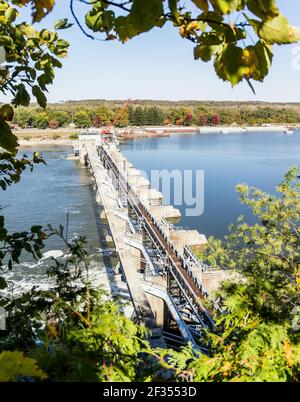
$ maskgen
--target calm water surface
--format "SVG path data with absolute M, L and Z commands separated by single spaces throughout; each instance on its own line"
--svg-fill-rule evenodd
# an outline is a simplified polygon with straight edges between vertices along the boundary
M 282 133 L 256 133 L 219 135 L 221 134 L 176 134 L 169 137 L 165 137 L 134 140 L 121 145 L 121 150 L 136 168 L 146 171 L 149 178 L 151 169 L 178 169 L 182 171 L 189 169 L 194 170 L 204 170 L 205 178 L 204 194 L 205 198 L 204 213 L 197 217 L 185 217 L 186 205 L 177 205 L 182 214 L 181 226 L 197 229 L 202 233 L 222 237 L 227 231 L 229 224 L 235 222 L 239 215 L 243 215 L 251 222 L 251 216 L 247 208 L 240 205 L 234 186 L 239 183 L 246 183 L 260 188 L 269 192 L 274 192 L 274 188 L 280 181 L 287 169 L 293 165 L 300 165 L 300 130 L 289 136 Z

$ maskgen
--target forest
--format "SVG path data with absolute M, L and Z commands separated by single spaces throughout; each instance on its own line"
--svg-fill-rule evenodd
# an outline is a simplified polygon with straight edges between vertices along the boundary
M 121 101 L 96 101 L 88 101 L 66 102 L 62 104 L 49 104 L 47 109 L 41 109 L 37 104 L 27 108 L 21 107 L 16 109 L 13 121 L 14 127 L 27 128 L 35 127 L 40 129 L 49 128 L 54 129 L 67 126 L 73 122 L 78 128 L 95 127 L 113 125 L 117 127 L 136 126 L 158 126 L 165 125 L 204 126 L 227 125 L 247 125 L 252 126 L 266 124 L 300 124 L 300 106 L 296 104 L 269 104 L 259 103 L 249 104 L 245 103 L 239 104 L 228 102 L 223 103 L 187 101 L 185 102 L 133 101 L 128 105 L 123 106 Z

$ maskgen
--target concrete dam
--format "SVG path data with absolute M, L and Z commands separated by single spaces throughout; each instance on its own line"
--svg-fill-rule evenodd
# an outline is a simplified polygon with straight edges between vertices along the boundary
M 166 347 L 170 345 L 177 347 L 191 342 L 194 348 L 199 349 L 199 343 L 203 329 L 214 326 L 211 313 L 205 306 L 205 300 L 226 275 L 225 271 L 216 270 L 199 261 L 192 251 L 192 246 L 200 246 L 207 243 L 206 237 L 195 230 L 182 229 L 170 224 L 168 220 L 181 217 L 179 210 L 169 205 L 163 205 L 163 196 L 157 189 L 151 188 L 149 182 L 122 154 L 115 143 L 103 140 L 98 133 L 84 133 L 79 136 L 78 145 L 75 149 L 75 154 L 90 172 L 101 219 L 106 219 L 110 230 L 109 237 L 114 246 L 118 261 L 115 270 L 116 279 L 126 282 L 134 312 L 134 319 L 139 323 L 148 327 L 151 331 L 150 343 L 154 346 Z

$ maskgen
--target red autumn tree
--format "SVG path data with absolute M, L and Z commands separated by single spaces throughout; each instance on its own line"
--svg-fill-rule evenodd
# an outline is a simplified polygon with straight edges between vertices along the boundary
M 185 115 L 184 122 L 185 125 L 190 126 L 192 124 L 193 118 L 193 114 L 191 112 L 187 112 Z
M 98 115 L 96 115 L 93 120 L 93 126 L 97 128 L 100 127 L 102 122 L 101 119 Z
M 212 115 L 211 120 L 212 125 L 219 125 L 221 121 L 220 115 L 216 113 Z

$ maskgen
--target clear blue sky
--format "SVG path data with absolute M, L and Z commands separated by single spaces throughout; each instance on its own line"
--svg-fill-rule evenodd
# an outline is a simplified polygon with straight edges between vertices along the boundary
M 179 37 L 177 30 L 171 26 L 166 27 L 141 35 L 124 45 L 116 42 L 103 42 L 93 41 L 86 38 L 75 25 L 68 31 L 61 31 L 63 36 L 71 42 L 69 58 L 65 60 L 63 69 L 57 73 L 55 83 L 49 91 L 49 101 L 84 99 L 125 99 L 129 98 L 178 100 L 183 99 L 212 100 L 246 100 L 289 101 L 300 102 L 300 71 L 292 70 L 292 50 L 294 46 L 276 46 L 275 51 L 274 63 L 270 74 L 263 84 L 255 83 L 256 93 L 255 97 L 247 85 L 243 84 L 232 89 L 230 85 L 221 81 L 216 77 L 212 64 L 205 63 L 193 60 L 193 45 L 187 41 Z M 300 25 L 300 0 L 279 0 L 278 5 L 293 25 Z M 44 22 L 50 27 L 54 20 L 67 16 L 72 22 L 67 0 L 57 0 L 57 5 L 55 10 Z

